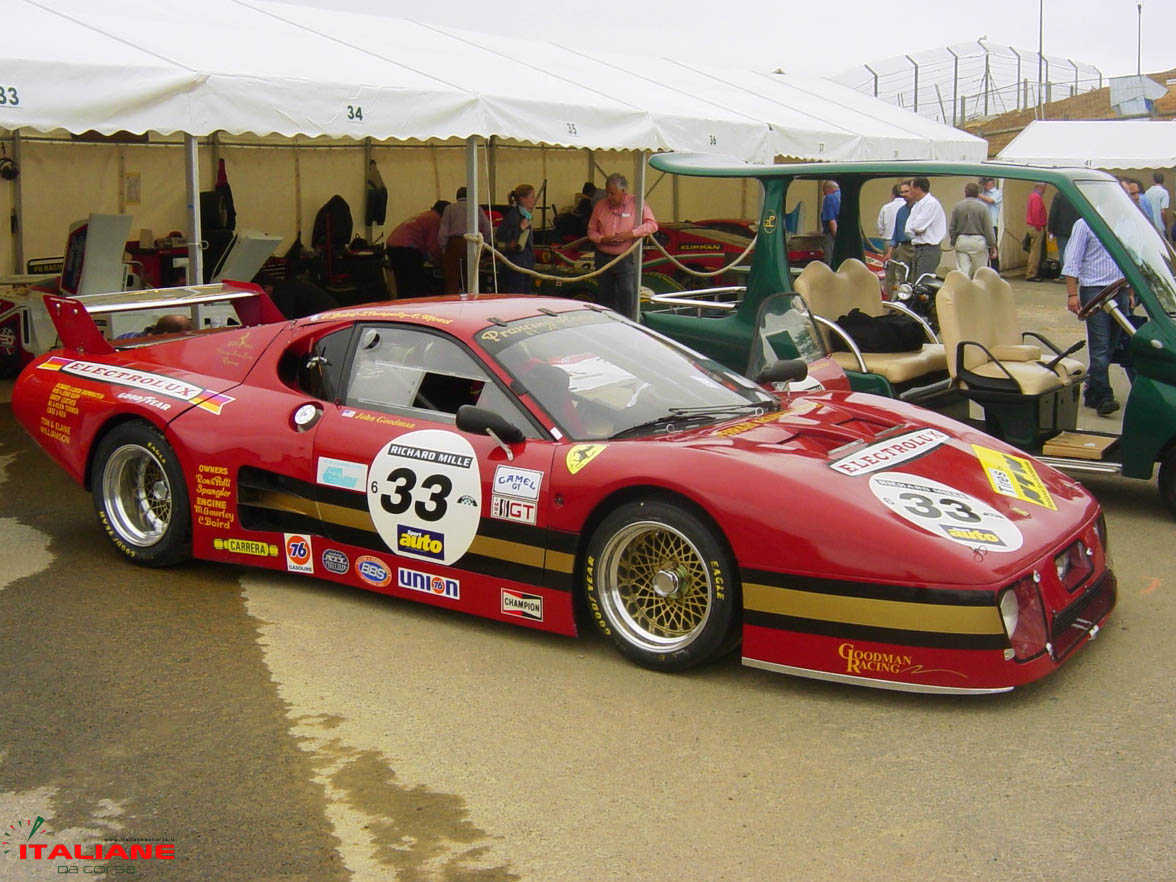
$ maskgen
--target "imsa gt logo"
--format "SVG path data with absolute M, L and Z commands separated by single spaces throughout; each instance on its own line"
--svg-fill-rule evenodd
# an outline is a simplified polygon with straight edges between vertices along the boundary
M 435 596 L 456 600 L 460 599 L 460 581 L 453 579 L 424 573 L 414 570 L 401 567 L 398 569 L 397 586 L 403 589 L 421 592 Z
M 491 517 L 496 519 L 521 522 L 534 525 L 536 521 L 536 503 L 509 497 L 494 495 L 491 500 Z
M 515 590 L 503 588 L 501 592 L 501 611 L 504 615 L 534 621 L 543 621 L 543 597 Z

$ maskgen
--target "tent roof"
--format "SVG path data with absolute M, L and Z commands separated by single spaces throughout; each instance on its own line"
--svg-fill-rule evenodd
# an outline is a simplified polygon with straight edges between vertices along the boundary
M 1176 121 L 1130 120 L 1100 120 L 1096 121 L 1034 121 L 998 154 L 998 159 L 1010 162 L 1051 166 L 1071 166 L 1106 169 L 1139 169 L 1168 168 L 1176 166 Z
M 516 141 L 596 149 L 706 150 L 764 162 L 779 154 L 804 159 L 926 158 L 981 159 L 984 142 L 826 81 L 714 68 L 663 59 L 584 53 L 556 45 L 444 28 L 398 19 L 260 0 L 204 0 L 195 8 L 146 0 L 16 0 L 6 8 L 6 32 L 13 36 L 0 51 L 6 80 L 16 87 L 20 103 L 0 104 L 0 129 L 17 129 L 209 135 L 214 132 L 342 137 L 413 141 L 496 136 Z

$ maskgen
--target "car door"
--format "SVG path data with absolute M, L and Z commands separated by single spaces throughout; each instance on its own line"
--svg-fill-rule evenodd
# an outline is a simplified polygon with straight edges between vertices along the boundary
M 392 324 L 363 324 L 354 333 L 338 403 L 328 405 L 314 433 L 315 482 L 324 537 L 366 551 L 348 562 L 359 582 L 369 588 L 494 617 L 519 619 L 539 627 L 571 628 L 570 594 L 562 589 L 554 600 L 544 590 L 546 534 L 550 476 L 555 444 L 490 370 L 454 337 L 425 328 Z M 502 414 L 523 431 L 527 439 L 508 448 L 492 438 L 458 431 L 454 416 L 461 405 L 478 405 Z M 345 552 L 336 551 L 322 560 L 324 568 L 344 568 Z

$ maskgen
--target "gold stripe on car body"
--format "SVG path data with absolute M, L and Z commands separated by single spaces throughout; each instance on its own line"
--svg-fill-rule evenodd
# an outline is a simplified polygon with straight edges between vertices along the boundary
M 815 592 L 745 582 L 743 589 L 745 609 L 790 617 L 891 629 L 962 634 L 1005 634 L 997 606 L 967 606 L 874 599 Z

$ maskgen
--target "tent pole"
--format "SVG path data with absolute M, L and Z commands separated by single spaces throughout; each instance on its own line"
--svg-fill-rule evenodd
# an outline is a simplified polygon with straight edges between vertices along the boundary
M 184 134 L 187 202 L 189 217 L 190 238 L 188 244 L 189 262 L 187 278 L 188 285 L 203 284 L 202 245 L 202 230 L 201 226 L 199 190 L 200 183 L 198 163 L 198 140 L 194 135 Z
M 472 136 L 466 139 L 467 232 L 476 233 L 480 227 L 478 220 L 479 203 L 478 199 L 477 136 Z M 467 256 L 466 260 L 467 278 L 466 290 L 472 294 L 477 294 L 479 289 L 479 269 L 476 263 L 479 249 L 473 241 L 467 240 Z
M 643 220 L 643 213 L 646 178 L 646 153 L 643 149 L 638 154 L 637 178 L 634 225 L 640 225 Z M 634 254 L 630 259 L 636 259 L 636 276 L 637 296 L 633 306 L 634 312 L 628 317 L 637 322 L 640 316 L 640 294 L 642 279 L 643 251 L 643 243 L 639 242 Z
M 365 233 L 365 240 L 370 246 L 373 242 L 374 230 L 374 224 L 368 219 L 367 204 L 367 180 L 372 158 L 372 139 L 366 136 L 363 140 L 363 183 L 362 190 L 365 194 L 364 205 L 365 224 L 366 228 Z
M 18 175 L 14 181 L 12 213 L 15 230 L 14 252 L 15 274 L 21 274 L 25 273 L 24 240 L 23 193 L 23 175 Z M 19 129 L 14 129 L 12 135 L 13 159 L 19 169 L 23 167 L 22 142 L 21 134 Z

